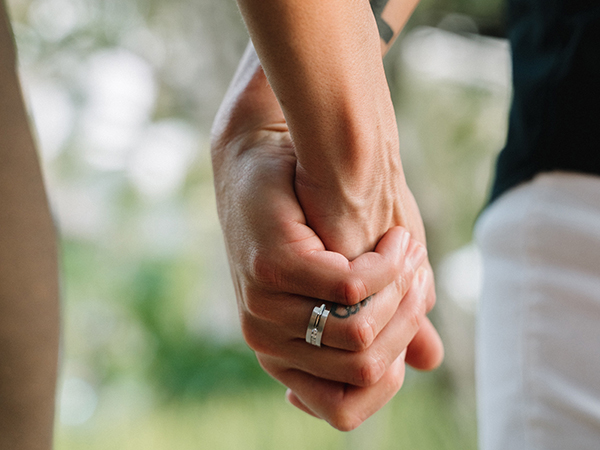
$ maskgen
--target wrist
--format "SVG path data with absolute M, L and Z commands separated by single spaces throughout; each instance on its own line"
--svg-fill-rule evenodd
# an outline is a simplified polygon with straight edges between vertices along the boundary
M 295 176 L 295 192 L 306 218 L 308 224 L 320 237 L 328 249 L 339 252 L 350 259 L 373 249 L 383 234 L 393 225 L 403 225 L 403 202 L 408 189 L 397 152 L 392 158 L 376 160 L 371 169 L 367 169 L 367 175 L 346 174 L 342 177 L 317 177 L 297 164 Z
M 375 98 L 367 105 L 361 105 L 350 111 L 344 110 L 334 119 L 337 125 L 331 127 L 332 133 L 318 132 L 299 140 L 295 129 L 290 126 L 297 159 L 297 187 L 318 189 L 325 194 L 340 197 L 369 199 L 375 198 L 377 186 L 403 183 L 404 179 L 399 149 L 399 141 L 393 108 L 388 94 L 380 103 Z

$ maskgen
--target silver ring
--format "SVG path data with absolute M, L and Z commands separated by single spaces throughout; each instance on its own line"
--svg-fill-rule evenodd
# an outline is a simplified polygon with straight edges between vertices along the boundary
M 314 307 L 309 322 L 306 333 L 306 337 L 305 339 L 307 343 L 320 347 L 321 345 L 321 341 L 325 323 L 329 314 L 329 311 L 325 309 L 326 304 L 323 304 L 319 307 Z

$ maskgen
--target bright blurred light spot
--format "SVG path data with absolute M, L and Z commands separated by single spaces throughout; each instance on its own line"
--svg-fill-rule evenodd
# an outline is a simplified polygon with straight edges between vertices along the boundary
M 430 27 L 418 27 L 409 33 L 402 42 L 403 48 L 403 57 L 409 68 L 421 74 L 436 80 L 444 80 L 472 87 L 505 91 L 510 88 L 510 76 L 511 66 L 508 42 L 504 40 L 473 35 L 469 37 Z
M 96 53 L 89 61 L 89 90 L 90 110 L 100 118 L 121 123 L 138 123 L 146 120 L 153 105 L 156 97 L 156 88 L 152 68 L 148 63 L 136 55 L 124 49 L 115 49 Z
M 198 137 L 194 129 L 183 121 L 172 119 L 159 122 L 148 126 L 144 132 L 144 136 L 133 154 L 128 167 L 128 173 L 135 187 L 142 193 L 152 198 L 159 197 L 165 197 L 175 194 L 185 181 L 187 171 L 195 156 L 199 146 Z
M 74 426 L 83 424 L 91 418 L 96 410 L 98 402 L 98 397 L 95 391 L 91 385 L 81 378 L 72 377 L 66 379 L 63 383 L 60 398 L 60 420 L 62 424 Z
M 75 185 L 71 186 L 66 185 L 55 186 L 51 198 L 53 208 L 58 216 L 58 222 L 62 237 L 72 237 L 84 239 L 94 239 L 103 234 L 113 219 L 110 214 L 109 201 L 109 193 L 102 189 L 95 189 L 88 185 Z
M 145 124 L 151 116 L 157 95 L 157 88 L 152 67 L 143 59 L 125 49 L 114 49 L 97 53 L 89 59 L 87 87 L 88 104 L 84 113 L 84 131 L 87 160 L 97 168 L 107 170 L 121 170 L 125 168 L 128 153 L 138 138 Z
M 58 41 L 64 38 L 74 31 L 87 17 L 85 5 L 80 0 L 37 0 L 30 5 L 28 13 L 31 24 L 44 39 L 50 41 Z
M 26 84 L 29 102 L 38 136 L 42 156 L 44 160 L 50 161 L 57 157 L 64 148 L 65 143 L 72 131 L 73 127 L 74 108 L 68 92 L 61 85 L 48 81 L 29 80 Z
M 468 312 L 474 312 L 482 287 L 482 262 L 480 253 L 477 247 L 473 243 L 465 246 L 445 257 L 439 267 L 439 277 L 440 285 L 447 297 L 453 301 Z

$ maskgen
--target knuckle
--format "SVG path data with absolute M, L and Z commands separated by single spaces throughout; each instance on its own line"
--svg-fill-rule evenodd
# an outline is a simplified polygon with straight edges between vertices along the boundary
M 353 277 L 353 278 L 346 280 L 340 284 L 339 291 L 337 296 L 340 301 L 338 302 L 347 305 L 353 305 L 358 303 L 362 300 L 367 297 L 367 288 L 364 282 L 361 278 L 357 277 Z
M 265 344 L 265 340 L 260 338 L 260 333 L 257 331 L 255 321 L 248 313 L 242 313 L 240 319 L 241 329 L 244 339 L 249 347 L 254 351 L 258 353 L 270 353 L 266 345 Z
M 350 323 L 347 330 L 347 345 L 349 350 L 354 351 L 363 351 L 369 348 L 372 344 L 376 336 L 376 325 L 372 317 L 367 315 L 359 317 Z
M 415 331 L 419 329 L 423 320 L 425 316 L 425 309 L 423 303 L 420 303 L 409 310 L 407 317 L 408 324 L 409 328 Z
M 356 370 L 356 379 L 354 384 L 363 387 L 371 386 L 381 379 L 386 369 L 385 363 L 380 356 L 369 356 L 364 358 L 359 364 Z
M 410 286 L 410 284 L 409 280 L 412 280 L 412 276 L 406 276 L 406 274 L 401 274 L 395 281 L 396 288 L 399 294 L 404 295 L 408 290 Z M 413 276 L 413 273 L 409 274 Z
M 244 303 L 246 308 L 245 314 L 253 316 L 257 318 L 267 318 L 268 306 L 264 299 L 257 295 L 246 295 Z
M 346 432 L 351 431 L 357 428 L 365 420 L 357 415 L 349 411 L 347 407 L 342 408 L 338 408 L 330 418 L 328 421 L 330 425 L 340 431 Z
M 262 369 L 267 372 L 270 373 L 270 366 L 268 360 L 263 354 L 257 352 L 256 357 L 257 361 Z
M 250 262 L 250 273 L 247 274 L 249 279 L 253 280 L 260 285 L 268 288 L 277 289 L 281 283 L 281 275 L 278 268 L 278 264 L 274 263 L 265 251 L 256 250 L 249 256 Z
M 276 374 L 276 371 L 272 364 L 266 356 L 260 353 L 256 353 L 256 357 L 258 362 L 260 366 L 264 371 L 270 375 L 275 378 Z
M 426 299 L 426 312 L 430 312 L 435 306 L 437 298 L 436 294 L 435 289 L 436 288 L 432 287 L 429 292 Z
M 393 394 L 391 395 L 394 395 L 401 389 L 404 382 L 404 372 L 400 373 L 396 373 L 395 376 L 389 378 L 389 389 Z

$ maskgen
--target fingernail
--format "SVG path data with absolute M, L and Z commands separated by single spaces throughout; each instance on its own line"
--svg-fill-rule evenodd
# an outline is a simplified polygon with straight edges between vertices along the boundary
M 409 232 L 405 231 L 402 237 L 401 246 L 402 253 L 405 255 L 409 245 L 411 236 Z
M 411 264 L 413 268 L 418 268 L 425 259 L 427 255 L 427 252 L 425 248 L 422 244 L 417 244 L 412 252 L 408 258 L 409 263 Z
M 286 391 L 285 396 L 285 401 L 289 404 L 293 406 L 292 402 L 290 400 L 290 395 L 292 394 L 292 390 L 288 388 Z

